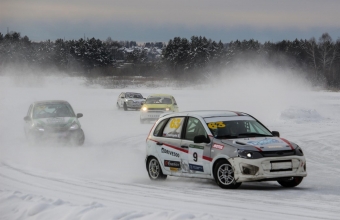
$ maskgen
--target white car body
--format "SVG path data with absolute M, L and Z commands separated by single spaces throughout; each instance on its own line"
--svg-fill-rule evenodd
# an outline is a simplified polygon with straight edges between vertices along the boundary
M 159 163 L 160 173 L 163 177 L 167 175 L 186 177 L 193 177 L 215 179 L 218 185 L 224 188 L 237 188 L 242 182 L 255 181 L 277 181 L 282 185 L 288 187 L 293 187 L 297 185 L 301 182 L 303 177 L 307 176 L 306 167 L 306 160 L 300 147 L 293 143 L 279 137 L 279 132 L 271 132 L 253 117 L 245 113 L 234 112 L 230 111 L 196 111 L 194 112 L 185 112 L 169 114 L 162 117 L 157 121 L 147 137 L 146 152 L 146 163 L 148 172 L 151 179 L 157 179 L 152 177 L 152 170 L 150 166 L 152 158 L 155 164 Z M 249 135 L 246 137 L 244 132 L 238 133 L 238 138 L 229 138 L 226 136 L 221 138 L 216 135 L 217 131 L 222 132 L 232 128 L 229 127 L 234 124 L 240 127 L 237 129 L 246 129 Z M 232 177 L 227 176 L 226 171 L 224 174 L 225 178 L 230 178 L 230 184 L 221 184 L 217 177 L 220 170 L 216 171 L 216 167 L 224 161 L 225 168 L 231 167 L 228 172 L 232 172 Z M 257 130 L 260 134 L 254 134 L 253 130 Z M 205 141 L 198 141 L 198 136 Z M 213 127 L 221 125 L 221 128 Z M 297 184 L 293 182 L 295 179 Z
M 123 108 L 125 111 L 129 109 L 139 110 L 143 104 L 145 100 L 142 95 L 143 94 L 132 92 L 123 92 L 118 96 L 117 100 L 116 105 L 118 109 Z

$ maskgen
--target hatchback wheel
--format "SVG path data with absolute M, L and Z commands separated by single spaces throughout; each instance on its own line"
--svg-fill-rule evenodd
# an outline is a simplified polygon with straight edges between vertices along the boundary
M 151 180 L 163 180 L 167 178 L 167 175 L 164 175 L 162 172 L 160 165 L 158 161 L 155 157 L 152 157 L 148 159 L 147 166 L 148 173 Z
M 222 188 L 227 189 L 234 189 L 238 188 L 241 184 L 236 182 L 234 176 L 234 172 L 233 168 L 230 163 L 226 160 L 218 161 L 214 169 L 214 175 L 216 183 Z

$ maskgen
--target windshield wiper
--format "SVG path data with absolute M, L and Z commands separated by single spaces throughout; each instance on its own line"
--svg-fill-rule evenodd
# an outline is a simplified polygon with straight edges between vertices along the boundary
M 265 137 L 272 137 L 272 135 L 269 135 L 257 133 L 253 132 L 254 133 L 241 133 L 237 135 L 240 136 L 247 136 L 254 137 L 258 136 Z

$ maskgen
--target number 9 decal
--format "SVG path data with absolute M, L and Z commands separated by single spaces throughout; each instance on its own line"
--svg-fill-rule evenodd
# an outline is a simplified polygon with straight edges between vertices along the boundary
M 193 155 L 193 159 L 196 163 L 198 159 L 198 157 L 197 152 L 194 152 Z

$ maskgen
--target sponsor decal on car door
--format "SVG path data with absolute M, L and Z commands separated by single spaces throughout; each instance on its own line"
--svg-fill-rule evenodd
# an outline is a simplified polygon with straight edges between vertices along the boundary
M 162 133 L 162 137 L 158 137 L 156 145 L 158 145 L 157 150 L 158 155 L 161 159 L 160 163 L 163 163 L 164 168 L 166 171 L 180 173 L 182 169 L 181 164 L 181 154 L 187 154 L 187 150 L 180 148 L 181 141 L 180 136 L 181 138 L 182 126 L 184 121 L 184 117 L 178 117 L 176 118 L 171 118 L 167 123 Z

